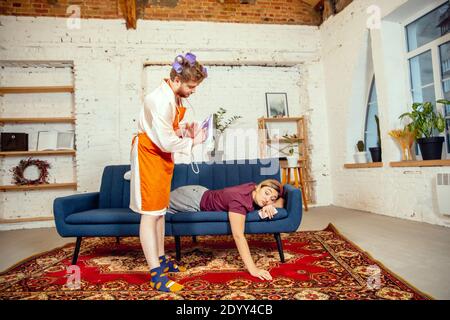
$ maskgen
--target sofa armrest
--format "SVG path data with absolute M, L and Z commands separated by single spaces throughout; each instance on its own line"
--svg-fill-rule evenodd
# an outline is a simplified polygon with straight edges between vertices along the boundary
M 98 208 L 99 200 L 99 192 L 93 192 L 91 193 L 87 193 L 79 194 L 63 197 L 59 197 L 54 200 L 53 208 L 55 221 L 58 228 L 58 223 L 65 223 L 65 219 L 71 214 L 75 213 L 94 209 Z
M 295 231 L 299 226 L 301 221 L 302 215 L 302 201 L 301 190 L 300 190 L 289 184 L 286 184 L 283 186 L 284 190 L 285 208 L 288 213 L 288 218 L 291 222 L 292 230 Z

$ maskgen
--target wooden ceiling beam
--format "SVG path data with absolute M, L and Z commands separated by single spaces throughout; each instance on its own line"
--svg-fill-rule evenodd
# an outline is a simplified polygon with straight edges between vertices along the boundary
M 313 8 L 314 8 L 321 2 L 323 2 L 323 0 L 302 0 L 302 2 L 306 3 Z
M 136 22 L 137 18 L 136 9 L 136 0 L 124 0 L 122 12 L 126 21 L 126 28 L 128 29 L 133 28 L 131 29 L 136 29 Z

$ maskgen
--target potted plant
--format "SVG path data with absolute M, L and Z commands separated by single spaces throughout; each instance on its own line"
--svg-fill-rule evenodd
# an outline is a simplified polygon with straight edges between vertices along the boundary
M 219 149 L 219 142 L 220 138 L 228 127 L 232 125 L 236 121 L 243 116 L 234 115 L 230 118 L 224 121 L 225 114 L 227 110 L 221 107 L 220 107 L 218 111 L 213 114 L 214 130 L 214 146 L 212 151 L 210 151 L 210 157 L 222 162 L 224 151 Z
M 365 145 L 363 141 L 361 140 L 359 140 L 356 145 L 358 152 L 355 153 L 354 156 L 356 163 L 367 163 L 367 151 L 365 151 Z
M 370 147 L 369 150 L 371 154 L 372 161 L 375 162 L 381 162 L 382 160 L 381 141 L 380 126 L 379 121 L 379 117 L 376 115 L 374 115 L 377 127 L 377 147 Z
M 299 155 L 300 154 L 296 153 L 294 148 L 297 144 L 297 135 L 295 134 L 290 135 L 286 134 L 282 136 L 285 138 L 288 144 L 288 145 L 281 149 L 280 148 L 280 152 L 281 152 L 287 156 L 286 158 L 287 160 L 288 167 L 292 168 L 293 167 L 298 167 Z M 287 153 L 283 150 L 288 149 L 288 153 Z
M 425 102 L 421 103 L 413 103 L 412 107 L 412 111 L 400 115 L 399 120 L 408 117 L 411 121 L 406 127 L 411 131 L 415 131 L 416 135 L 415 137 L 421 152 L 423 160 L 432 160 L 441 159 L 444 137 L 438 135 L 443 132 L 445 128 L 445 119 L 439 112 L 435 112 L 433 104 L 430 102 Z M 437 103 L 448 105 L 450 101 L 446 100 L 438 100 Z

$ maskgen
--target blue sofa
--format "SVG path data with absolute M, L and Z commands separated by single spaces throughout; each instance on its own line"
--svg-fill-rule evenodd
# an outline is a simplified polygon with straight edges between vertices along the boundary
M 130 165 L 111 165 L 104 168 L 99 192 L 86 193 L 56 198 L 53 205 L 56 228 L 61 237 L 77 237 L 72 264 L 76 264 L 83 237 L 116 237 L 119 242 L 119 237 L 130 236 L 139 236 L 140 215 L 129 209 L 130 189 L 130 181 L 123 178 L 124 174 L 130 169 Z M 218 189 L 253 181 L 257 183 L 265 179 L 271 178 L 280 179 L 279 164 L 278 159 L 266 159 L 262 160 L 246 160 L 218 163 L 203 162 L 198 164 L 200 172 L 196 175 L 189 164 L 176 164 L 172 181 L 172 190 L 184 185 L 199 184 L 211 189 Z M 290 185 L 284 185 L 285 208 L 279 210 L 272 220 L 266 219 L 262 220 L 256 211 L 249 213 L 246 218 L 245 233 L 251 234 L 258 233 L 270 233 L 274 234 L 281 260 L 284 263 L 284 257 L 280 233 L 295 232 L 299 227 L 302 216 L 302 204 L 301 191 Z M 181 260 L 180 236 L 192 236 L 194 240 L 196 235 L 222 235 L 231 234 L 227 212 L 199 212 L 191 213 L 165 214 L 165 230 L 166 236 L 175 236 L 176 259 Z

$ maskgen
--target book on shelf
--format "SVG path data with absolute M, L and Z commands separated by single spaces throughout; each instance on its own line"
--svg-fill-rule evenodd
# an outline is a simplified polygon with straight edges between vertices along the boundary
M 74 150 L 74 132 L 72 131 L 61 132 L 55 131 L 39 131 L 38 136 L 37 146 L 36 151 L 59 150 Z

